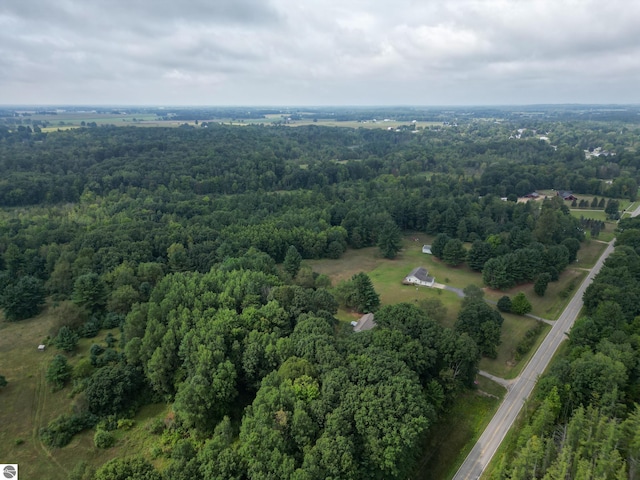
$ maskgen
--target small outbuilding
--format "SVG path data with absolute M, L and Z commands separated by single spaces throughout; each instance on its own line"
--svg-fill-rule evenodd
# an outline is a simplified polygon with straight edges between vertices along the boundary
M 431 245 L 426 245 L 425 243 L 422 248 L 422 253 L 432 255 Z
M 435 282 L 435 278 L 428 275 L 428 270 L 423 267 L 416 267 L 403 279 L 403 284 L 410 285 L 417 285 L 424 286 L 433 287 Z
M 43 344 L 39 344 L 41 345 L 38 345 L 38 351 L 45 351 L 46 347 L 47 346 Z
M 369 313 L 364 315 L 359 319 L 353 327 L 354 332 L 359 332 L 363 331 L 370 330 L 376 326 L 374 319 L 374 313 Z M 352 326 L 353 324 L 355 322 L 352 322 Z

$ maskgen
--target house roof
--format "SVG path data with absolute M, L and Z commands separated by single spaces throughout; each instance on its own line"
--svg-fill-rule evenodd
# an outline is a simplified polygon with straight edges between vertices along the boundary
M 417 278 L 419 280 L 425 282 L 430 282 L 434 281 L 434 278 L 429 276 L 427 270 L 423 267 L 416 267 L 411 271 L 407 277 L 413 276 Z
M 357 323 L 353 328 L 355 332 L 365 331 L 366 330 L 370 330 L 376 326 L 374 319 L 374 313 L 369 313 L 364 315 L 359 319 Z
M 556 193 L 564 199 L 571 199 L 575 198 L 571 191 L 559 191 Z

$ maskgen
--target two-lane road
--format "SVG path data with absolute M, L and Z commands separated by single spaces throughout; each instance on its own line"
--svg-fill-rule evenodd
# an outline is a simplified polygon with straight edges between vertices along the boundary
M 595 276 L 600 270 L 605 260 L 613 250 L 613 240 L 608 245 L 600 258 L 575 293 L 573 297 L 540 346 L 520 375 L 513 383 L 493 418 L 456 474 L 453 480 L 476 480 L 483 472 L 491 460 L 519 413 L 525 402 L 531 393 L 539 376 L 544 372 L 560 344 L 565 338 L 583 306 L 582 298 L 585 290 Z M 631 214 L 636 217 L 640 212 L 640 206 Z

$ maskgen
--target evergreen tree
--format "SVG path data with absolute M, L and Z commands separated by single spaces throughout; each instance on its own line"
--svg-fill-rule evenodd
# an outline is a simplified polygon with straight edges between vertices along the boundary
M 524 315 L 530 312 L 532 308 L 531 304 L 523 292 L 520 292 L 514 296 L 511 302 L 511 312 L 520 315 Z
M 8 383 L 6 379 L 3 375 L 0 375 L 0 388 L 5 387 Z
M 461 240 L 457 239 L 450 239 L 446 244 L 442 256 L 442 260 L 447 264 L 453 266 L 457 266 L 465 260 L 466 256 L 466 251 Z
M 385 223 L 379 235 L 377 245 L 379 247 L 382 254 L 385 258 L 392 259 L 396 257 L 402 246 L 401 239 L 401 233 L 396 224 L 390 221 L 390 222 Z
M 450 238 L 447 234 L 441 233 L 436 236 L 431 247 L 432 254 L 437 258 L 442 259 L 445 246 L 450 239 Z
M 509 313 L 511 312 L 512 304 L 510 297 L 506 295 L 504 295 L 498 300 L 497 304 L 497 308 L 502 312 Z
M 72 369 L 68 364 L 66 357 L 60 354 L 59 354 L 54 357 L 49 366 L 46 373 L 46 380 L 53 385 L 56 390 L 63 388 L 65 383 L 71 376 Z
M 364 313 L 374 312 L 379 308 L 380 304 L 379 296 L 375 290 L 371 281 L 368 275 L 362 272 L 361 272 L 352 276 L 352 281 L 354 285 L 353 307 L 358 311 Z
M 15 284 L 6 286 L 0 296 L 0 305 L 4 310 L 6 320 L 13 321 L 29 318 L 38 313 L 45 300 L 45 292 L 42 281 L 32 276 L 23 276 Z
M 536 280 L 534 284 L 534 291 L 537 295 L 542 297 L 545 293 L 548 285 L 551 279 L 551 275 L 545 271 L 544 273 L 540 274 Z
M 294 279 L 298 273 L 300 269 L 302 258 L 295 246 L 290 245 L 287 250 L 284 260 L 283 267 L 286 272 Z
M 66 352 L 72 352 L 75 348 L 78 342 L 79 338 L 77 334 L 67 326 L 63 326 L 59 331 L 54 341 L 55 345 L 57 348 Z
M 72 300 L 75 304 L 85 308 L 90 312 L 94 313 L 102 309 L 106 304 L 107 299 L 105 286 L 98 274 L 92 272 L 79 276 L 74 283 L 74 288 Z

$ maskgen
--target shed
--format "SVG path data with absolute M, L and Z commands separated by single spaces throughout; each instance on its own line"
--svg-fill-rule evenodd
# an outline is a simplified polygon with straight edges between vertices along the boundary
M 431 245 L 426 245 L 425 243 L 422 248 L 422 253 L 431 255 L 432 254 Z
M 374 313 L 367 313 L 361 317 L 353 328 L 355 332 L 359 332 L 367 330 L 370 330 L 376 326 L 374 319 Z
M 41 345 L 38 345 L 38 351 L 45 351 L 46 347 L 47 346 L 43 344 L 39 344 Z

